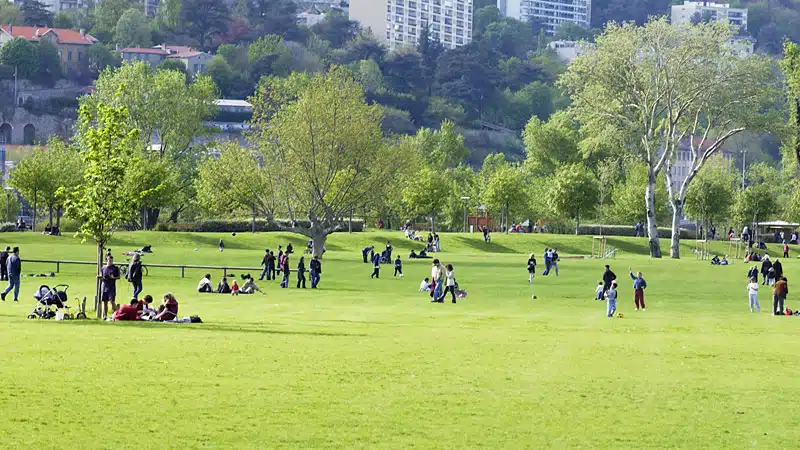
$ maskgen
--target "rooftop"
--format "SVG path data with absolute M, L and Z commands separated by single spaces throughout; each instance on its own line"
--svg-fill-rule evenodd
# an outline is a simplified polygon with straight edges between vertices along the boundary
M 62 29 L 42 27 L 13 26 L 8 25 L 0 26 L 0 31 L 13 37 L 21 37 L 29 41 L 38 41 L 43 37 L 48 34 L 54 35 L 59 43 L 67 44 L 92 45 L 98 41 L 94 37 L 81 31 L 77 31 L 69 29 Z
M 160 49 L 152 48 L 124 48 L 119 51 L 122 53 L 128 53 L 149 54 L 164 55 L 168 55 L 167 52 Z

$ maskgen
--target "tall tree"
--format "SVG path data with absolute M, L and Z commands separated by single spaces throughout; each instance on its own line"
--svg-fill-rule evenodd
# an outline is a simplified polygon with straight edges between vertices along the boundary
M 36 74 L 39 68 L 39 55 L 36 45 L 20 37 L 17 37 L 3 45 L 0 49 L 0 63 L 7 66 L 16 67 L 19 75 L 24 78 L 29 78 Z
M 192 179 L 195 175 L 202 148 L 195 140 L 209 133 L 204 125 L 216 112 L 217 90 L 210 78 L 203 76 L 198 77 L 191 83 L 187 85 L 184 74 L 175 71 L 151 70 L 149 64 L 141 62 L 130 65 L 124 65 L 117 70 L 103 72 L 95 84 L 96 89 L 93 94 L 81 98 L 81 105 L 92 110 L 101 104 L 126 107 L 126 123 L 130 128 L 139 130 L 139 148 L 150 156 L 168 161 L 173 171 L 181 175 L 174 179 L 177 184 L 169 186 L 169 191 L 181 193 L 182 202 L 191 199 Z M 144 228 L 150 229 L 157 223 L 162 207 L 174 206 L 179 211 L 181 203 L 167 204 L 149 208 L 145 215 Z M 156 187 L 147 185 L 148 189 Z
M 8 25 L 23 25 L 23 19 L 22 14 L 19 8 L 13 3 L 4 2 L 0 2 L 0 23 Z
M 535 116 L 530 119 L 523 133 L 523 139 L 525 144 L 527 155 L 525 163 L 533 175 L 542 176 L 553 174 L 557 168 L 563 165 L 579 162 L 583 159 L 578 146 L 580 138 L 577 124 L 572 120 L 566 112 L 560 112 L 553 115 L 548 122 L 544 122 Z
M 486 185 L 484 186 L 481 198 L 489 210 L 495 212 L 500 211 L 502 219 L 501 222 L 504 230 L 508 229 L 512 212 L 519 213 L 524 209 L 527 202 L 527 194 L 521 168 L 507 164 L 503 164 L 488 175 Z
M 784 145 L 784 149 L 791 154 L 793 154 L 798 166 L 798 170 L 800 170 L 800 45 L 787 41 L 784 46 L 784 57 L 780 64 L 785 79 L 790 121 L 788 132 L 788 138 Z
M 325 19 L 311 27 L 312 32 L 320 39 L 328 42 L 335 48 L 342 48 L 345 43 L 355 38 L 359 30 L 358 22 L 349 20 L 348 16 L 338 11 L 331 11 L 326 15 Z M 381 32 L 384 30 L 373 30 L 373 32 Z
M 32 227 L 35 232 L 38 219 L 39 203 L 42 197 L 51 193 L 54 194 L 58 188 L 54 183 L 53 177 L 51 176 L 54 168 L 49 159 L 49 155 L 46 149 L 39 147 L 23 158 L 19 162 L 11 173 L 9 184 L 19 192 L 21 196 L 29 202 L 33 208 L 33 220 Z
M 690 174 L 676 192 L 670 192 L 670 201 L 673 208 L 673 231 L 671 255 L 679 258 L 679 220 L 682 215 L 686 191 L 697 172 L 722 146 L 728 138 L 744 130 L 763 127 L 770 117 L 761 106 L 775 101 L 776 83 L 768 62 L 758 56 L 739 58 L 728 43 L 733 34 L 727 24 L 718 22 L 693 26 L 675 26 L 662 19 L 653 19 L 642 28 L 632 24 L 610 24 L 597 40 L 597 46 L 575 60 L 559 83 L 569 91 L 573 101 L 571 109 L 589 133 L 617 135 L 627 149 L 648 166 L 648 179 L 646 192 L 647 218 L 650 252 L 653 257 L 661 257 L 655 214 L 654 198 L 656 179 L 663 168 L 668 178 L 678 148 L 686 138 L 690 142 L 692 158 Z
M 563 217 L 575 220 L 576 225 L 575 234 L 579 234 L 580 218 L 593 212 L 597 204 L 598 194 L 597 181 L 583 164 L 571 164 L 562 167 L 557 170 L 548 196 L 552 209 Z
M 708 225 L 707 230 L 711 224 L 719 222 L 730 217 L 730 210 L 735 197 L 737 180 L 736 172 L 731 163 L 718 156 L 711 160 L 709 164 L 699 171 L 695 181 L 687 191 L 685 202 L 685 208 L 687 215 Z
M 97 245 L 97 274 L 100 274 L 103 256 L 103 250 L 116 229 L 120 228 L 130 217 L 133 212 L 136 197 L 143 193 L 139 191 L 129 191 L 124 189 L 127 169 L 133 161 L 134 150 L 140 145 L 137 130 L 128 127 L 127 114 L 124 107 L 111 107 L 99 102 L 91 109 L 84 105 L 80 109 L 79 120 L 81 131 L 78 135 L 77 143 L 85 170 L 82 182 L 73 187 L 65 187 L 67 215 L 81 223 L 80 234 L 86 239 L 93 239 Z M 100 279 L 98 275 L 96 286 L 95 309 L 99 319 L 101 315 L 100 301 Z
M 246 16 L 250 29 L 250 36 L 254 39 L 265 34 L 276 34 L 288 40 L 298 40 L 301 36 L 297 24 L 298 5 L 292 0 L 246 0 L 247 12 Z
M 152 30 L 149 18 L 140 10 L 136 8 L 130 8 L 123 13 L 116 25 L 114 31 L 114 41 L 122 47 L 149 47 L 153 45 L 152 40 Z
M 214 36 L 226 30 L 230 17 L 230 12 L 227 2 L 216 0 L 184 0 L 183 8 L 181 12 L 182 26 L 184 32 L 198 42 L 200 50 L 208 50 L 208 45 Z
M 50 11 L 47 5 L 37 0 L 25 0 L 21 5 L 20 10 L 24 25 L 31 26 L 36 26 L 47 27 L 52 25 L 53 21 L 53 15 Z
M 391 177 L 395 168 L 389 162 L 394 158 L 383 145 L 380 127 L 382 108 L 378 105 L 367 105 L 364 100 L 363 89 L 346 69 L 335 67 L 326 74 L 305 75 L 294 74 L 287 80 L 274 79 L 263 82 L 252 102 L 254 106 L 252 144 L 263 154 L 265 166 L 276 182 L 275 190 L 281 204 L 285 204 L 291 217 L 303 215 L 309 219 L 309 226 L 283 226 L 286 230 L 304 234 L 314 240 L 314 255 L 321 256 L 324 244 L 329 234 L 345 228 L 343 218 L 368 195 L 373 185 Z
M 99 2 L 94 10 L 94 27 L 92 30 L 92 34 L 103 42 L 110 42 L 117 24 L 124 13 L 131 8 L 137 8 L 141 9 L 141 3 L 138 3 L 134 0 L 104 0 Z

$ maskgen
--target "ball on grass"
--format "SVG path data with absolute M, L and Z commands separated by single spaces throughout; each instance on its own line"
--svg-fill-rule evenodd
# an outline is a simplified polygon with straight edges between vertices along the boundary
M 530 298 L 535 299 L 537 299 L 537 297 L 538 296 L 534 295 Z
M 236 236 L 236 232 L 232 232 L 232 234 L 231 232 L 232 236 Z
M 402 274 L 401 273 L 399 277 L 402 278 L 405 276 Z
M 197 252 L 198 250 L 198 248 L 195 248 L 194 251 Z

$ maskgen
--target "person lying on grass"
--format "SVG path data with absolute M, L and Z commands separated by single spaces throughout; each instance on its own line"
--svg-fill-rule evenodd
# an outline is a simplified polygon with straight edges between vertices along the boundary
M 162 305 L 159 308 L 157 313 L 152 320 L 157 321 L 169 321 L 177 319 L 178 309 L 178 303 L 176 299 L 172 293 L 168 293 L 164 295 L 164 296 Z

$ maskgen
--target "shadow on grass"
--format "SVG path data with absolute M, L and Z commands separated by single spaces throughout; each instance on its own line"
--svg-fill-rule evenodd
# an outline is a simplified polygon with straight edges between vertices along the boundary
M 472 238 L 468 238 L 460 236 L 453 236 L 450 238 L 471 249 L 481 251 L 493 253 L 507 253 L 509 254 L 518 253 L 517 251 L 511 248 L 494 243 L 486 243 L 481 240 Z
M 305 249 L 309 239 L 302 235 L 279 232 L 262 232 L 254 234 L 250 232 L 241 232 L 234 236 L 230 233 L 208 233 L 174 232 L 167 235 L 170 240 L 163 240 L 164 236 L 151 236 L 161 241 L 152 241 L 147 234 L 137 235 L 123 235 L 113 241 L 109 246 L 127 246 L 139 248 L 144 245 L 151 245 L 156 253 L 160 244 L 169 247 L 183 246 L 203 248 L 217 248 L 221 238 L 225 245 L 225 249 L 254 250 L 252 239 L 264 240 L 264 248 L 269 248 L 277 254 L 277 246 L 280 245 L 285 249 L 288 243 L 292 244 L 295 253 L 301 253 Z M 326 241 L 326 250 L 331 251 L 343 251 L 338 245 L 329 245 Z M 241 241 L 237 241 L 239 237 L 245 238 Z

